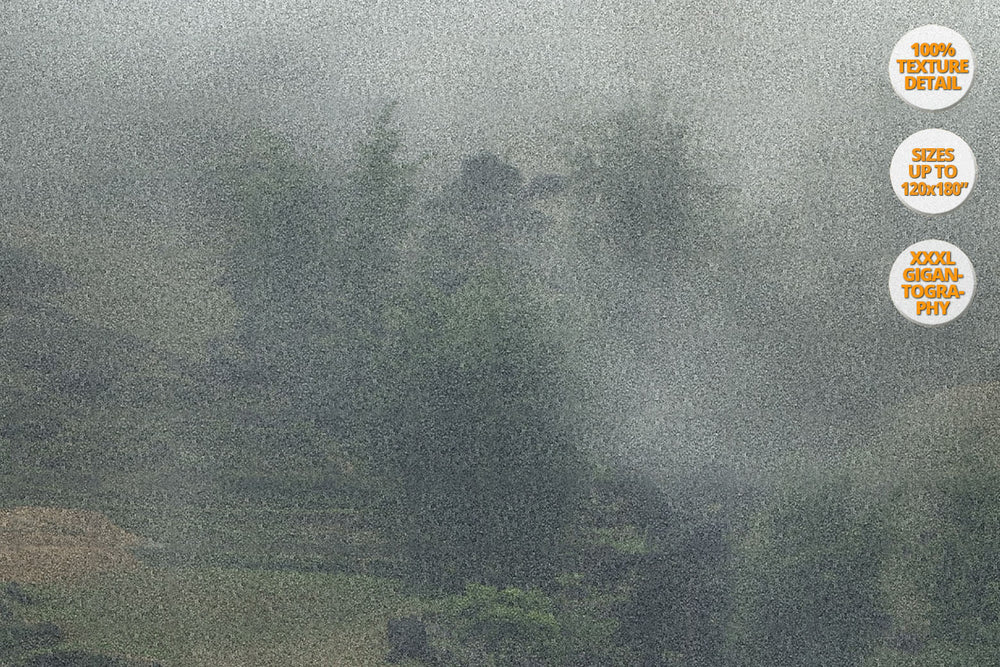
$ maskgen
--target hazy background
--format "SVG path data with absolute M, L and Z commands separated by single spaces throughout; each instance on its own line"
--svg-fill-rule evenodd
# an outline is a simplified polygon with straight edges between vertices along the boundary
M 11 0 L 0 8 L 0 576 L 26 585 L 0 588 L 0 661 L 75 650 L 178 664 L 383 664 L 394 622 L 414 614 L 448 664 L 873 665 L 1000 664 L 1000 467 L 1000 334 L 996 271 L 1000 10 L 994 4 L 730 2 L 200 2 Z M 886 287 L 890 266 L 902 250 L 927 237 L 948 240 L 968 254 L 978 275 L 975 299 L 959 319 L 937 328 L 916 327 L 896 312 Z M 956 29 L 975 49 L 977 78 L 966 98 L 946 112 L 919 112 L 894 96 L 888 77 L 889 52 L 904 32 L 930 22 Z M 907 210 L 890 191 L 889 163 L 900 141 L 929 126 L 955 131 L 973 148 L 980 172 L 961 208 L 933 219 Z M 137 536 L 102 577 L 84 577 L 78 552 L 103 553 L 71 510 L 84 510 Z M 43 582 L 10 574 L 16 555 L 61 555 L 71 564 Z M 10 507 L 29 521 L 20 533 L 9 529 Z
M 646 110 L 679 139 L 679 160 L 725 200 L 680 251 L 669 254 L 653 276 L 636 277 L 644 311 L 622 315 L 622 325 L 646 342 L 640 346 L 609 329 L 591 333 L 609 353 L 592 358 L 620 455 L 658 468 L 678 461 L 729 465 L 802 448 L 826 454 L 866 444 L 896 403 L 994 377 L 997 343 L 994 309 L 996 126 L 997 7 L 981 2 L 942 12 L 941 3 L 813 6 L 790 2 L 545 2 L 541 3 L 315 2 L 137 2 L 10 2 L 0 12 L 2 47 L 3 240 L 67 267 L 72 288 L 59 298 L 82 321 L 110 322 L 173 353 L 199 359 L 212 341 L 230 334 L 238 316 L 219 279 L 218 239 L 226 230 L 197 199 L 191 179 L 234 128 L 268 124 L 296 138 L 302 150 L 337 170 L 361 128 L 388 102 L 396 101 L 409 155 L 429 184 L 453 178 L 460 157 L 481 150 L 493 151 L 530 175 L 567 170 L 567 159 L 601 120 L 625 110 Z M 980 279 L 975 302 L 960 320 L 935 330 L 912 326 L 895 313 L 884 287 L 890 264 L 903 247 L 932 236 L 958 244 L 971 257 Z M 891 194 L 886 171 L 895 146 L 912 132 L 936 125 L 956 132 L 973 147 L 979 166 L 979 182 L 964 207 L 929 219 L 906 211 Z M 942 113 L 918 112 L 894 97 L 886 73 L 888 53 L 904 31 L 933 21 L 963 33 L 978 57 L 975 86 L 960 104 Z M 545 261 L 570 263 L 571 251 L 553 245 Z M 627 284 L 633 277 L 618 274 L 609 284 Z

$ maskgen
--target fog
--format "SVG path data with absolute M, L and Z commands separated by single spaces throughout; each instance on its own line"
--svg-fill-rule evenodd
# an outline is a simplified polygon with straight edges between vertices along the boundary
M 988 4 L 938 14 L 936 4 L 893 3 L 875 10 L 857 3 L 818 7 L 789 2 L 487 3 L 454 6 L 428 2 L 314 2 L 114 3 L 12 2 L 2 10 L 3 63 L 4 239 L 69 268 L 73 285 L 60 302 L 77 316 L 150 338 L 160 349 L 197 358 L 211 341 L 231 334 L 237 314 L 218 280 L 220 257 L 211 240 L 226 231 L 197 197 L 191 177 L 229 137 L 254 124 L 277 127 L 333 172 L 344 169 L 358 133 L 385 104 L 396 102 L 408 152 L 429 185 L 453 179 L 461 157 L 483 150 L 494 151 L 529 176 L 569 170 L 571 157 L 603 119 L 634 109 L 649 110 L 666 134 L 679 129 L 678 161 L 724 202 L 700 220 L 703 228 L 647 276 L 615 275 L 608 285 L 634 284 L 641 309 L 618 323 L 632 334 L 597 329 L 586 336 L 608 354 L 591 356 L 589 372 L 604 383 L 596 409 L 612 434 L 604 444 L 617 456 L 648 467 L 763 464 L 802 448 L 826 458 L 878 438 L 897 403 L 993 378 L 995 363 L 993 206 L 996 134 L 993 62 L 1000 50 L 992 30 L 1000 11 Z M 910 325 L 893 310 L 884 284 L 891 261 L 911 242 L 936 236 L 958 244 L 972 259 L 981 278 L 975 302 L 960 320 L 935 330 Z M 934 125 L 956 132 L 974 148 L 982 177 L 965 206 L 937 219 L 911 214 L 896 201 L 888 188 L 887 165 L 897 143 L 914 131 Z M 950 26 L 966 36 L 981 63 L 972 92 L 957 107 L 938 113 L 913 111 L 888 86 L 886 62 L 893 43 L 907 30 L 928 21 Z M 543 259 L 571 272 L 572 248 L 552 245 Z
M 433 664 L 809 665 L 1000 664 L 997 473 L 1000 349 L 997 225 L 999 8 L 991 4 L 758 2 L 747 0 L 477 2 L 289 0 L 179 2 L 12 0 L 0 6 L 0 372 L 0 663 L 17 664 L 227 665 L 370 664 L 409 657 Z M 943 112 L 918 111 L 894 94 L 886 68 L 894 45 L 909 29 L 934 22 L 958 30 L 976 54 L 975 82 L 963 100 Z M 936 217 L 914 213 L 894 196 L 888 173 L 894 150 L 911 134 L 936 126 L 960 135 L 977 157 L 977 182 L 961 207 Z M 928 238 L 957 245 L 976 267 L 975 298 L 954 322 L 923 328 L 900 316 L 889 297 L 888 272 L 903 249 Z

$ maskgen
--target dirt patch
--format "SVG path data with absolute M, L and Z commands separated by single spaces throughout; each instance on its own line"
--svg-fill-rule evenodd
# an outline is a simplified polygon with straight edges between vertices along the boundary
M 71 579 L 97 572 L 128 570 L 137 567 L 138 561 L 129 549 L 144 544 L 142 539 L 125 531 L 114 524 L 104 515 L 94 511 L 40 507 L 19 507 L 11 509 L 0 509 L 0 580 L 34 583 Z

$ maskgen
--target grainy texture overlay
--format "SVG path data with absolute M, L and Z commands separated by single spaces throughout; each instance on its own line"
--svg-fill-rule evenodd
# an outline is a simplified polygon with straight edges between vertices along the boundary
M 186 2 L 11 0 L 0 6 L 0 665 L 492 665 L 879 666 L 1000 664 L 1000 351 L 996 274 L 1000 9 L 987 5 L 679 1 L 483 2 L 284 0 Z M 958 103 L 936 112 L 909 104 L 892 90 L 891 53 L 903 36 L 928 23 L 947 27 L 912 34 L 962 36 L 902 45 L 904 76 L 943 75 L 912 86 L 968 87 Z M 949 145 L 903 144 L 911 135 L 936 127 Z M 976 283 L 962 283 L 952 258 L 966 258 Z M 924 300 L 896 311 L 889 286 L 896 296 Z

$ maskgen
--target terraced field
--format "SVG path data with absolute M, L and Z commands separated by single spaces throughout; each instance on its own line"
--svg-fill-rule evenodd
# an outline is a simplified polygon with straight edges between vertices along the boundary
M 141 567 L 127 571 L 107 572 L 72 581 L 36 585 L 32 589 L 38 600 L 32 612 L 64 629 L 72 647 L 117 656 L 151 659 L 177 667 L 381 665 L 388 650 L 384 630 L 387 619 L 406 612 L 410 604 L 388 580 L 355 575 L 269 571 L 229 568 Z
M 27 583 L 43 583 L 55 581 L 73 581 L 97 572 L 127 572 L 137 568 L 140 564 L 132 550 L 142 545 L 144 540 L 119 528 L 104 515 L 93 511 L 46 507 L 18 507 L 0 511 L 0 580 Z
M 169 498 L 156 494 L 109 505 L 109 513 L 56 507 L 22 506 L 0 510 L 0 581 L 18 581 L 33 601 L 22 610 L 27 622 L 53 622 L 65 634 L 64 648 L 179 666 L 370 665 L 384 664 L 386 620 L 412 610 L 416 602 L 403 597 L 392 580 L 363 574 L 353 556 L 373 540 L 348 509 L 290 504 L 212 497 L 195 504 L 189 494 Z

